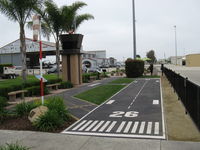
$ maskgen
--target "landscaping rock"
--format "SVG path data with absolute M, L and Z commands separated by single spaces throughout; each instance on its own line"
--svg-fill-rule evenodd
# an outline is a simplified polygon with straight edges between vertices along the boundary
M 34 122 L 42 115 L 44 115 L 48 110 L 49 109 L 45 106 L 40 106 L 36 108 L 31 110 L 30 115 L 29 113 L 28 119 L 31 120 L 29 121 L 33 123 Z

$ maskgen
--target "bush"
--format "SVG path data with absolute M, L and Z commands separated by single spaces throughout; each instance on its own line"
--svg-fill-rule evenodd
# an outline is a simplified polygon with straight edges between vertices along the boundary
M 7 99 L 5 97 L 1 97 L 0 95 L 0 109 L 5 107 L 6 105 L 7 107 Z
M 62 119 L 59 115 L 55 110 L 50 110 L 48 111 L 43 115 L 38 118 L 34 123 L 34 126 L 38 129 L 42 131 L 54 131 L 54 130 L 62 125 L 64 121 Z
M 133 78 L 142 76 L 144 72 L 144 61 L 140 60 L 127 59 L 125 63 L 125 71 L 128 78 Z
M 6 144 L 6 146 L 0 146 L 0 150 L 29 150 L 30 148 L 23 146 L 22 146 L 17 143 L 13 144 L 12 143 L 10 144 Z
M 66 121 L 68 118 L 66 107 L 62 98 L 60 97 L 51 97 L 53 98 L 49 98 L 47 101 L 46 99 L 45 106 L 47 106 L 49 110 L 53 110 L 58 113 L 59 117 Z
M 60 89 L 65 89 L 74 87 L 73 86 L 73 84 L 69 81 L 65 81 L 61 82 L 61 84 L 59 86 Z
M 32 87 L 31 87 L 25 89 L 29 92 L 26 93 L 26 96 L 35 96 L 33 95 L 38 96 L 40 95 L 40 86 L 34 86 Z M 48 89 L 44 86 L 44 95 L 48 94 L 49 93 Z
M 82 77 L 83 83 L 88 83 L 90 79 L 90 74 L 89 73 L 86 73 L 82 74 Z
M 17 115 L 20 116 L 28 115 L 32 109 L 36 108 L 38 106 L 34 104 L 36 103 L 27 103 L 23 102 L 19 104 L 18 103 L 15 107 L 15 110 Z

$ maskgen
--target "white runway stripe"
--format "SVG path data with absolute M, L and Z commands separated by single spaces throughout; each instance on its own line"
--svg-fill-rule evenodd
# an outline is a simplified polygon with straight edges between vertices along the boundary
M 79 131 L 81 131 L 85 129 L 91 122 L 94 122 L 91 120 L 89 121 L 80 128 L 79 127 Z
M 128 131 L 129 131 L 132 124 L 132 121 L 129 121 L 127 125 L 124 130 L 124 133 L 128 133 Z
M 152 122 L 148 122 L 147 131 L 146 133 L 149 134 L 151 134 L 152 130 Z
M 71 130 L 76 130 L 84 124 L 87 120 L 85 120 L 83 121 L 75 127 Z
M 103 132 L 107 126 L 108 126 L 111 121 L 107 121 L 100 129 L 99 132 Z
M 159 100 L 153 100 L 153 105 L 158 105 L 159 104 Z
M 98 121 L 94 121 L 88 128 L 87 127 L 85 131 L 89 131 L 96 125 Z
M 113 128 L 117 122 L 118 121 L 113 121 L 111 125 L 110 125 L 106 131 L 106 132 L 110 132 Z
M 96 130 L 100 128 L 100 127 L 104 122 L 105 121 L 101 121 L 97 124 L 98 125 L 91 130 L 94 131 L 98 131 Z
M 111 104 L 116 100 L 111 100 L 106 103 L 107 104 Z
M 154 134 L 159 134 L 159 122 L 155 122 Z
M 137 120 L 134 124 L 133 128 L 132 129 L 131 133 L 136 133 L 137 128 L 139 123 Z
M 144 121 L 143 121 L 140 126 L 139 133 L 140 134 L 144 133 L 145 123 Z
M 122 122 L 118 128 L 116 132 L 121 132 L 121 131 L 124 126 L 126 122 L 127 121 L 122 121 Z

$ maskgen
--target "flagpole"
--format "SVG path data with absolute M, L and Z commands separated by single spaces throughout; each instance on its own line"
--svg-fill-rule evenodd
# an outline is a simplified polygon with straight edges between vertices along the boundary
M 39 26 L 40 24 L 39 31 L 39 42 L 40 56 L 40 78 L 41 76 L 40 81 L 40 93 L 41 97 L 42 105 L 44 104 L 44 90 L 43 79 L 43 75 L 42 60 L 42 47 L 41 32 L 41 18 L 39 15 Z

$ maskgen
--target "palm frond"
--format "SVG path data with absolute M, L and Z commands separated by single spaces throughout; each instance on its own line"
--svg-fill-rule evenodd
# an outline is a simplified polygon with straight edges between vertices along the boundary
M 87 6 L 87 4 L 83 2 L 79 1 L 76 2 L 75 2 L 70 6 L 68 6 L 71 11 L 76 12 L 78 12 L 76 11 L 82 8 L 82 7 Z
M 90 14 L 84 14 L 76 16 L 75 21 L 76 25 L 76 29 L 74 30 L 77 30 L 81 24 L 85 21 L 89 20 L 94 19 L 94 16 Z

